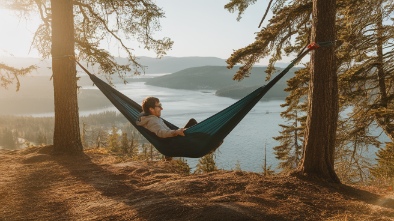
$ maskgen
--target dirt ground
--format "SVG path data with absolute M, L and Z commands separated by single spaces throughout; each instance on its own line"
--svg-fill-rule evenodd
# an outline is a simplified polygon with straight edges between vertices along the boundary
M 50 155 L 51 147 L 34 147 L 25 150 L 13 151 L 0 150 L 0 220 L 172 220 L 331 220 L 394 220 L 394 194 L 369 187 L 357 187 L 313 181 L 291 176 L 264 177 L 259 174 L 247 172 L 221 171 L 200 175 L 184 175 L 176 170 L 175 163 L 168 162 L 122 161 L 116 156 L 88 151 L 82 156 L 77 157 L 57 156 Z

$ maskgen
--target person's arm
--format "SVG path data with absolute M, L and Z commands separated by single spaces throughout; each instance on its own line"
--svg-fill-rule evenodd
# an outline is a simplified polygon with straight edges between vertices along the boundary
M 177 130 L 173 130 L 176 135 L 174 136 L 185 136 L 184 132 L 185 128 L 180 128 Z
M 165 138 L 177 136 L 185 136 L 183 131 L 186 129 L 182 128 L 181 128 L 177 130 L 172 130 L 165 125 L 163 121 L 159 118 L 155 119 L 150 120 L 147 126 L 147 129 L 151 131 L 157 135 L 158 137 Z

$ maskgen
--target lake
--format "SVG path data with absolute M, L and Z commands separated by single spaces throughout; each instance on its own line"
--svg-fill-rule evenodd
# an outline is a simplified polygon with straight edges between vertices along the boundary
M 216 163 L 219 169 L 233 170 L 238 162 L 243 171 L 262 172 L 262 168 L 264 163 L 265 147 L 267 156 L 267 165 L 275 169 L 278 163 L 273 152 L 273 147 L 279 144 L 272 137 L 278 136 L 281 129 L 278 125 L 286 122 L 279 115 L 284 109 L 279 106 L 285 101 L 264 101 L 257 104 L 225 139 L 223 143 L 216 152 Z M 237 100 L 229 98 L 216 96 L 214 90 L 203 90 L 199 91 L 179 90 L 146 85 L 144 81 L 135 82 L 131 81 L 126 85 L 122 84 L 116 85 L 116 89 L 120 91 L 135 101 L 139 103 L 147 96 L 154 96 L 159 98 L 163 106 L 162 117 L 179 127 L 183 127 L 190 118 L 195 118 L 198 122 L 205 119 L 236 102 Z M 185 158 L 193 171 L 199 159 Z M 114 106 L 109 108 L 93 111 L 96 113 L 108 110 L 116 110 Z M 87 115 L 93 113 L 92 111 L 87 112 L 81 111 L 79 115 Z M 152 77 L 152 75 L 145 75 L 138 78 L 147 78 Z M 84 87 L 82 88 L 96 90 L 97 87 Z

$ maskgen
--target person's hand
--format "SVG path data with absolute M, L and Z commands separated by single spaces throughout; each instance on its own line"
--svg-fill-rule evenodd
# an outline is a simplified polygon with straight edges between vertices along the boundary
M 176 136 L 185 136 L 184 132 L 185 128 L 179 128 L 179 129 L 175 131 Z

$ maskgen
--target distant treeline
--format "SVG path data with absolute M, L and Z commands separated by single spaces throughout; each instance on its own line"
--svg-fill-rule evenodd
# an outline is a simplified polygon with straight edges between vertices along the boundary
M 31 145 L 53 144 L 54 117 L 33 117 L 5 115 L 0 115 L 0 146 L 7 149 L 14 149 L 21 148 Z M 120 114 L 114 111 L 108 111 L 106 112 L 80 117 L 81 136 L 83 136 L 84 142 L 86 148 L 106 145 L 109 134 L 111 134 L 112 128 L 116 127 L 118 132 L 123 132 L 128 133 L 129 137 L 133 136 L 137 138 L 137 132 L 125 118 Z M 142 140 L 144 138 L 140 137 L 138 139 Z

